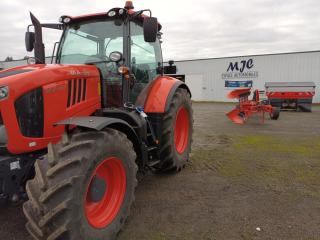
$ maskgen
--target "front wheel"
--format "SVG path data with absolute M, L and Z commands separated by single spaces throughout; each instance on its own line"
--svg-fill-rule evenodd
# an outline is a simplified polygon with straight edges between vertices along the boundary
M 134 199 L 134 191 L 137 184 L 136 176 L 137 166 L 135 162 L 136 156 L 131 143 L 123 133 L 112 129 L 107 129 L 103 132 L 87 132 L 75 134 L 69 139 L 65 136 L 59 144 L 49 146 L 45 160 L 37 160 L 35 167 L 36 173 L 35 178 L 27 183 L 27 192 L 30 199 L 24 204 L 23 209 L 28 221 L 26 227 L 30 234 L 36 239 L 60 240 L 87 239 L 114 239 L 122 227 L 128 215 Z
M 178 171 L 182 169 L 188 161 L 191 148 L 193 128 L 193 115 L 192 106 L 191 102 L 190 95 L 186 89 L 179 89 L 175 93 L 170 104 L 169 109 L 165 114 L 163 118 L 162 134 L 161 138 L 160 147 L 160 155 L 161 161 L 156 167 L 159 172 L 165 172 L 174 170 Z

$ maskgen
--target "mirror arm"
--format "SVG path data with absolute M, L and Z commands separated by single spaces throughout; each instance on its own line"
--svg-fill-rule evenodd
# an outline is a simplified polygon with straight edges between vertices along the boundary
M 55 23 L 45 23 L 40 25 L 43 26 L 41 27 L 47 28 L 59 30 L 63 30 L 63 24 Z
M 152 11 L 150 9 L 141 10 L 144 12 L 149 12 L 149 17 L 152 17 Z
M 30 32 L 30 27 L 33 27 L 33 24 L 31 24 L 27 26 L 27 32 Z
M 63 30 L 63 24 L 49 23 L 44 23 L 46 24 L 41 24 L 40 23 L 41 27 L 53 29 L 59 30 Z M 35 25 L 31 24 L 29 26 L 28 24 L 27 31 L 28 32 L 30 32 L 30 27 L 32 27 Z
M 140 10 L 134 13 L 130 18 L 131 19 L 133 19 L 139 16 L 145 12 L 149 12 L 149 17 L 152 17 L 152 13 L 150 9 L 143 9 L 145 10 Z

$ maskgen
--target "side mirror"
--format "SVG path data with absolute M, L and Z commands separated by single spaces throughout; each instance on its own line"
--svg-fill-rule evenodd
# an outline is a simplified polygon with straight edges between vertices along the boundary
M 34 49 L 35 36 L 35 33 L 33 32 L 26 32 L 25 35 L 25 43 L 26 49 L 29 53 L 30 52 Z
M 157 18 L 151 17 L 148 17 L 144 18 L 143 26 L 144 34 L 144 40 L 147 42 L 155 42 L 157 37 L 158 31 L 158 23 Z

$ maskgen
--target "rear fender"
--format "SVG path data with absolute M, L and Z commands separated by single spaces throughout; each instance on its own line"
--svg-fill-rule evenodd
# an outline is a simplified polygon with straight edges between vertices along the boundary
M 147 113 L 165 113 L 169 108 L 173 96 L 178 88 L 182 88 L 187 90 L 191 97 L 191 93 L 187 85 L 183 82 L 177 79 L 171 77 L 165 76 L 160 76 L 149 84 L 141 93 L 138 98 L 136 105 L 144 106 L 144 111 Z

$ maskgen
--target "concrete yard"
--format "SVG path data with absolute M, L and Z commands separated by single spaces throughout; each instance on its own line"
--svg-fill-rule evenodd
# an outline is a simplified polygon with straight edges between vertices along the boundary
M 151 174 L 145 177 L 139 185 L 136 192 L 136 200 L 127 224 L 119 236 L 119 240 L 185 240 L 241 239 L 245 240 L 256 239 L 320 239 L 320 106 L 313 106 L 313 113 L 289 112 L 282 112 L 278 121 L 267 120 L 261 125 L 259 117 L 254 117 L 245 125 L 235 125 L 225 117 L 225 113 L 233 108 L 233 104 L 194 103 L 194 139 L 191 161 L 183 171 L 177 174 L 155 175 Z M 31 240 L 24 227 L 25 221 L 20 205 L 0 209 L 0 239 Z

